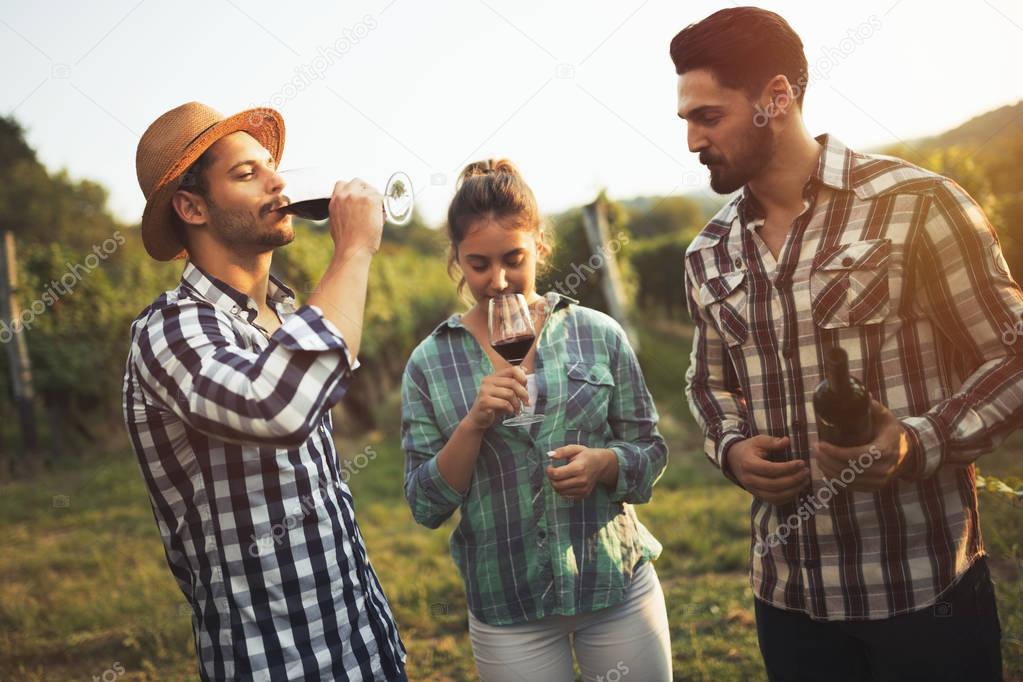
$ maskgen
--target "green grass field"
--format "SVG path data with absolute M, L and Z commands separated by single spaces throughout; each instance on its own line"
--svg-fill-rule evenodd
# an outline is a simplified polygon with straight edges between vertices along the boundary
M 82 461 L 68 460 L 44 475 L 0 488 L 0 680 L 93 680 L 180 680 L 197 678 L 188 611 L 168 570 L 140 475 L 130 450 L 124 445 Z M 748 496 L 727 482 L 704 459 L 681 388 L 689 341 L 686 327 L 665 325 L 643 330 L 641 359 L 662 416 L 662 429 L 672 448 L 668 469 L 655 491 L 654 502 L 637 509 L 641 518 L 665 547 L 656 566 L 665 589 L 671 625 L 676 680 L 763 680 L 746 574 Z M 380 412 L 393 415 L 378 432 L 339 445 L 344 456 L 372 444 L 379 456 L 350 479 L 370 555 L 394 607 L 409 651 L 409 677 L 413 680 L 476 680 L 467 633 L 465 601 L 461 584 L 446 548 L 452 522 L 434 532 L 415 525 L 402 497 L 402 457 L 397 440 L 397 403 L 394 397 Z M 983 531 L 996 577 L 1007 679 L 1023 679 L 1023 510 L 986 493 L 982 497 Z M 1023 476 L 1023 434 L 1017 434 L 1004 448 L 980 460 L 984 471 L 990 474 Z

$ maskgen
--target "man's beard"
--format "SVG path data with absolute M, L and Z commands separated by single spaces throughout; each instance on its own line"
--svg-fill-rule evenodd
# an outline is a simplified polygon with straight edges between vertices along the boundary
M 700 161 L 709 167 L 711 175 L 710 183 L 712 189 L 719 194 L 729 194 L 744 186 L 764 169 L 770 161 L 774 151 L 774 133 L 768 126 L 759 127 L 754 125 L 741 138 L 735 154 L 735 161 L 730 163 L 721 157 L 711 155 L 706 152 L 700 153 Z
M 268 227 L 261 219 L 268 214 L 270 205 L 262 207 L 259 218 L 255 216 L 247 209 L 224 209 L 208 201 L 210 216 L 210 224 L 217 239 L 228 246 L 252 246 L 270 248 L 276 248 L 291 243 L 294 239 L 294 231 L 290 227 L 286 229 L 278 229 L 276 224 Z

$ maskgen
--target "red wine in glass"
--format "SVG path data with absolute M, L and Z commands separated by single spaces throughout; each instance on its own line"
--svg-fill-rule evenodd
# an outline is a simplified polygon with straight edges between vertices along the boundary
M 319 221 L 326 220 L 329 216 L 329 198 L 320 198 L 294 202 L 278 209 L 277 212 L 292 214 L 300 218 L 315 221 Z
M 290 203 L 274 210 L 280 213 L 289 213 L 311 221 L 322 221 L 328 219 L 330 199 L 335 182 L 339 175 L 326 168 L 315 167 L 281 170 L 279 174 L 286 182 L 283 193 Z M 384 188 L 382 207 L 385 220 L 394 225 L 405 225 L 411 220 L 414 203 L 414 198 L 411 180 L 405 173 L 399 171 L 392 174 Z
M 490 342 L 495 351 L 511 364 L 517 366 L 521 364 L 535 340 L 536 334 L 531 311 L 523 294 L 507 294 L 490 299 L 488 306 L 488 325 Z M 526 426 L 543 421 L 543 415 L 535 414 L 520 414 L 504 420 L 503 424 L 509 426 Z
M 531 335 L 529 336 L 515 337 L 497 342 L 492 344 L 495 350 L 507 361 L 511 364 L 517 366 L 521 364 L 533 343 L 536 338 Z

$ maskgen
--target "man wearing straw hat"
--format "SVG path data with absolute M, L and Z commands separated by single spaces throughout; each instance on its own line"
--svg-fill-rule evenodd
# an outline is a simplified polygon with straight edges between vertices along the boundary
M 202 679 L 289 680 L 404 680 L 405 652 L 389 605 L 367 555 L 331 436 L 330 408 L 342 397 L 357 363 L 370 262 L 380 243 L 383 221 L 380 196 L 361 180 L 336 183 L 330 202 L 330 228 L 335 254 L 314 293 L 299 307 L 291 291 L 268 272 L 275 249 L 295 239 L 290 217 L 273 210 L 287 203 L 283 179 L 276 173 L 286 135 L 279 112 L 258 108 L 227 117 L 195 101 L 163 114 L 145 132 L 137 149 L 137 175 L 147 201 L 141 226 L 144 248 L 157 261 L 187 258 L 179 287 L 161 294 L 133 323 L 123 392 L 125 420 L 149 494 L 170 569 L 192 607 L 194 640 Z

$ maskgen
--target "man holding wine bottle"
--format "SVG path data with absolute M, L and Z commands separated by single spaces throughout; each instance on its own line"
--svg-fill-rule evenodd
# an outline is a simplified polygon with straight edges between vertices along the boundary
M 678 75 L 678 115 L 687 122 L 688 146 L 710 170 L 712 188 L 722 194 L 738 192 L 692 241 L 685 255 L 686 295 L 695 330 L 686 390 L 694 416 L 706 434 L 706 453 L 728 478 L 751 493 L 751 578 L 761 650 L 771 680 L 1001 680 L 1000 629 L 978 521 L 974 462 L 1018 427 L 1023 409 L 1023 344 L 1004 344 L 1001 332 L 1023 318 L 1023 293 L 1008 271 L 995 232 L 976 203 L 954 182 L 897 159 L 854 153 L 831 135 L 810 136 L 801 116 L 809 72 L 801 41 L 782 17 L 756 7 L 726 8 L 679 32 L 669 49 Z
M 261 108 L 226 117 L 195 101 L 158 117 L 139 141 L 136 164 L 140 185 L 147 200 L 141 228 L 145 249 L 156 261 L 188 256 L 179 287 L 160 295 L 133 323 L 124 383 L 124 416 L 162 538 L 169 567 L 192 608 L 194 641 L 203 680 L 404 680 L 405 651 L 394 618 L 367 554 L 331 435 L 330 407 L 340 400 L 356 368 L 370 263 L 381 242 L 382 198 L 360 179 L 335 184 L 328 213 L 335 252 L 314 294 L 298 308 L 291 291 L 268 271 L 275 248 L 294 239 L 290 215 L 274 210 L 287 203 L 277 165 L 284 147 L 284 122 L 276 111 Z

